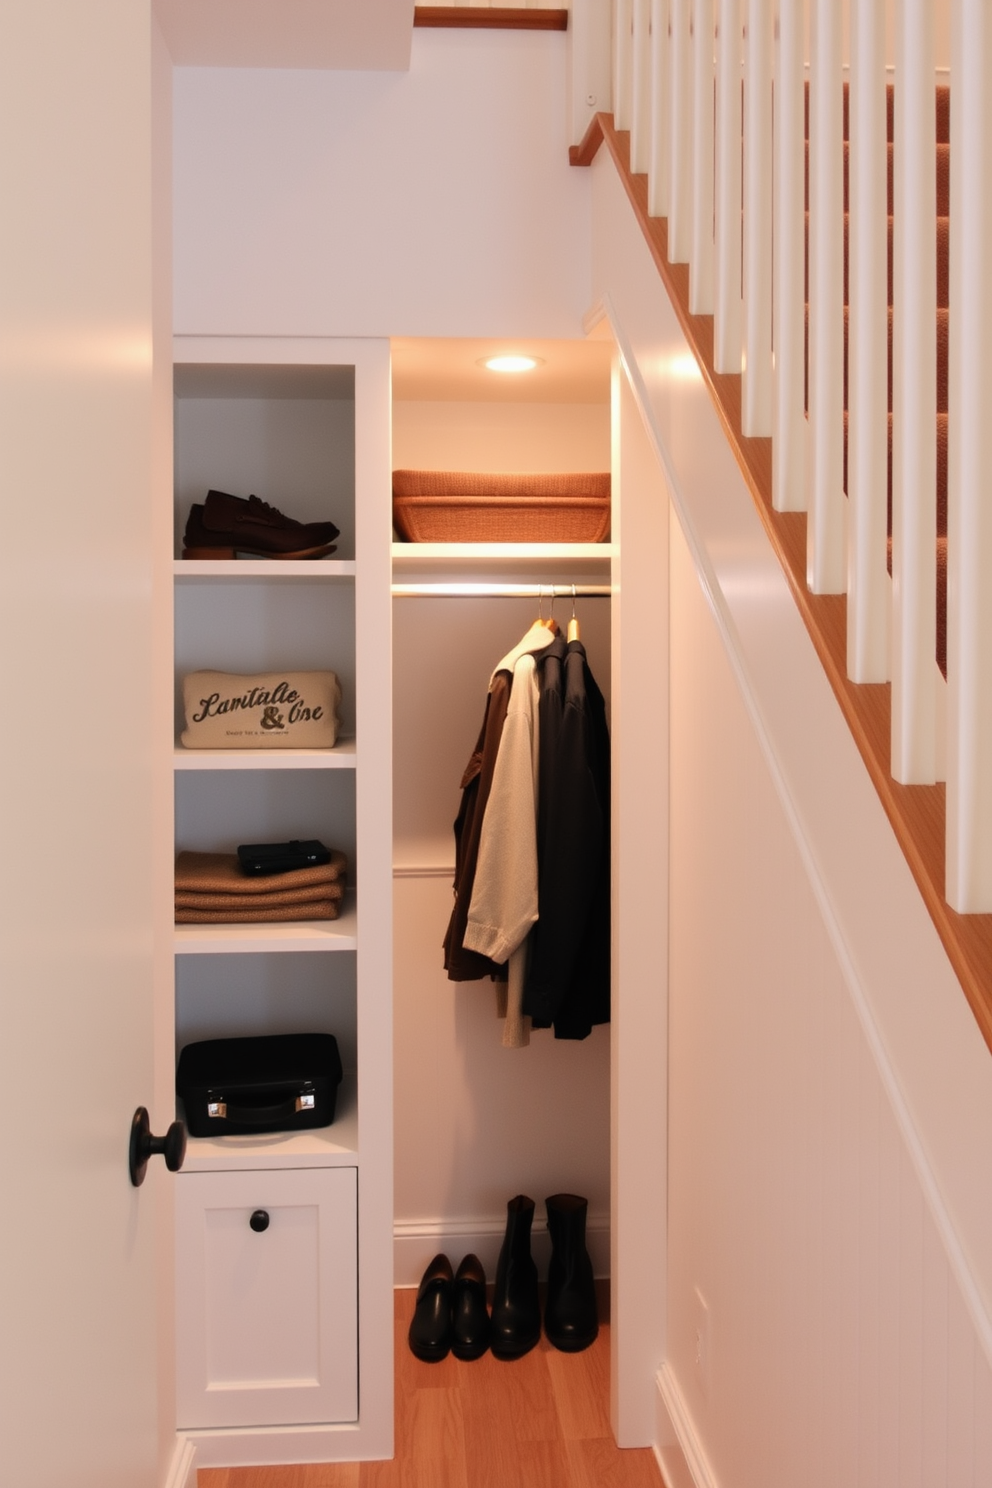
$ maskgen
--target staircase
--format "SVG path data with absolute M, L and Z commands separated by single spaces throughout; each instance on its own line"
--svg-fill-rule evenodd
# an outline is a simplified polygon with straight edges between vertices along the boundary
M 688 20 L 688 0 L 669 0 L 661 9 L 670 15 L 665 48 L 659 46 L 650 19 L 656 13 L 649 0 L 614 0 L 613 76 L 607 89 L 615 112 L 596 111 L 582 138 L 569 149 L 573 165 L 589 165 L 604 141 L 611 154 L 690 347 L 709 387 L 726 433 L 776 554 L 784 568 L 794 599 L 986 1043 L 992 1049 L 992 813 L 983 804 L 992 799 L 992 735 L 986 740 L 984 730 L 987 673 L 992 672 L 992 614 L 984 620 L 975 576 L 983 571 L 985 516 L 981 495 L 984 472 L 982 430 L 985 422 L 980 398 L 972 394 L 984 377 L 984 357 L 974 353 L 980 342 L 966 320 L 959 321 L 959 347 L 968 340 L 973 358 L 959 385 L 969 387 L 966 415 L 960 416 L 957 515 L 952 494 L 954 417 L 951 411 L 953 288 L 950 219 L 950 90 L 937 86 L 935 97 L 936 352 L 935 502 L 919 491 L 902 498 L 900 523 L 895 524 L 902 557 L 899 575 L 890 588 L 883 567 L 875 578 L 878 608 L 891 609 L 893 682 L 851 680 L 848 632 L 851 625 L 863 623 L 845 595 L 842 562 L 840 582 L 817 583 L 813 551 L 824 525 L 812 489 L 807 493 L 812 509 L 809 519 L 803 510 L 775 508 L 805 506 L 807 502 L 775 500 L 777 452 L 770 437 L 772 419 L 756 432 L 740 374 L 716 370 L 715 347 L 723 343 L 713 315 L 692 313 L 707 266 L 694 247 L 673 255 L 693 262 L 673 262 L 669 234 L 673 209 L 684 218 L 676 236 L 684 244 L 693 191 L 702 201 L 713 200 L 715 173 L 693 144 L 705 111 L 694 113 L 682 90 L 668 88 L 676 65 L 693 76 L 693 86 L 714 87 L 714 55 L 698 51 Z M 750 141 L 744 129 L 744 161 L 750 148 L 760 153 L 751 178 L 766 182 L 764 198 L 757 194 L 758 211 L 768 210 L 760 250 L 772 261 L 772 189 L 774 151 L 775 214 L 798 211 L 798 365 L 803 346 L 803 298 L 806 318 L 805 420 L 798 402 L 795 415 L 805 427 L 790 437 L 813 444 L 813 462 L 818 458 L 812 435 L 817 414 L 810 406 L 810 83 L 805 84 L 806 189 L 799 174 L 794 210 L 785 195 L 789 146 L 785 129 L 781 137 Z M 925 346 L 929 340 L 918 308 L 931 293 L 922 279 L 910 286 L 902 307 L 893 307 L 894 215 L 896 148 L 893 121 L 899 116 L 892 86 L 887 91 L 887 183 L 878 183 L 886 191 L 888 213 L 888 472 L 883 506 L 878 506 L 881 564 L 885 562 L 885 530 L 888 527 L 888 572 L 894 572 L 893 511 L 894 416 L 893 414 L 893 340 L 896 311 L 901 317 L 902 335 Z M 838 435 L 839 502 L 848 488 L 849 409 L 849 343 L 854 344 L 848 309 L 851 150 L 848 84 L 841 85 L 839 30 L 831 63 L 837 100 L 837 133 L 843 132 L 843 247 L 836 250 L 843 260 L 843 288 L 838 274 L 838 300 L 827 307 L 826 322 L 836 312 L 838 329 L 836 376 L 844 382 L 836 403 L 844 428 Z M 936 669 L 948 677 L 948 527 L 957 522 L 959 672 L 945 689 Z M 671 168 L 667 162 L 689 157 L 694 162 L 688 205 L 685 197 L 666 203 L 667 216 L 650 210 L 663 192 L 651 172 Z M 924 46 L 913 53 L 913 36 L 907 54 L 905 97 L 920 105 L 909 117 L 913 126 L 925 107 L 925 79 L 936 76 Z M 596 17 L 604 12 L 597 0 L 572 9 L 573 61 L 595 57 Z M 783 118 L 786 117 L 789 95 L 786 68 L 791 67 L 798 100 L 791 116 L 801 128 L 803 54 L 784 55 L 781 39 L 775 63 Z M 959 67 L 973 113 L 982 108 L 978 53 L 985 43 L 978 36 Z M 912 747 L 906 767 L 905 735 L 907 728 L 922 731 L 924 761 L 928 750 L 935 763 L 914 774 Z M 938 739 L 946 706 L 951 784 L 945 787 L 940 771 Z M 719 125 L 721 88 L 737 86 L 734 72 L 720 78 L 719 38 L 712 51 L 715 53 L 716 118 Z M 756 88 L 771 90 L 771 27 L 767 29 L 768 53 L 755 69 Z M 912 357 L 903 356 L 902 384 L 927 381 Z M 971 183 L 982 172 L 977 150 L 958 173 Z M 912 452 L 915 426 L 912 414 L 903 418 L 903 448 Z M 742 39 L 739 62 L 743 65 L 745 120 L 750 58 Z M 604 90 L 602 60 L 585 97 L 595 98 L 594 86 Z M 719 194 L 714 216 L 718 267 L 721 241 Z M 822 8 L 820 25 L 840 26 L 833 12 Z M 748 240 L 747 166 L 744 187 L 744 239 Z M 749 292 L 746 258 L 743 272 L 737 270 L 745 301 Z M 920 614 L 936 617 L 924 624 L 915 620 L 912 606 L 922 599 Z M 719 14 L 735 13 L 732 0 L 718 0 Z M 748 0 L 748 14 L 760 14 L 765 0 Z M 878 192 L 866 206 L 861 200 L 862 221 L 877 204 Z M 969 280 L 969 294 L 980 299 L 980 281 Z M 573 80 L 573 117 L 582 82 Z M 880 488 L 867 493 L 872 504 L 883 500 Z M 771 303 L 767 303 L 769 344 L 772 341 Z M 694 14 L 713 15 L 708 0 Z M 787 341 L 781 318 L 774 334 Z M 912 453 L 901 455 L 904 469 L 913 463 Z M 874 77 L 883 78 L 876 49 Z M 724 242 L 733 238 L 732 227 L 723 226 Z M 805 210 L 805 278 L 803 261 L 803 212 Z M 655 148 L 659 128 L 664 137 L 663 149 Z M 914 708 L 917 695 L 929 691 L 921 706 Z M 936 554 L 931 568 L 925 561 L 926 551 Z M 776 277 L 786 278 L 786 268 L 775 267 Z M 914 148 L 912 141 L 904 146 L 908 161 Z M 802 141 L 796 170 L 803 170 Z M 910 241 L 907 262 L 912 260 L 915 238 Z M 879 430 L 884 459 L 885 428 Z M 707 221 L 707 207 L 694 215 Z M 676 192 L 674 178 L 663 190 Z M 913 571 L 914 553 L 923 555 Z M 672 94 L 659 106 L 659 94 Z M 974 195 L 982 198 L 981 180 Z M 986 406 L 992 407 L 992 384 Z M 632 155 L 641 168 L 632 170 Z M 768 378 L 771 380 L 771 357 L 768 358 Z

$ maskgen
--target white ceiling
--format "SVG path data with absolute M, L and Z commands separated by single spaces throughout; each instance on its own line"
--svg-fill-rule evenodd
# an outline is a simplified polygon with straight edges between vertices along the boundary
M 362 70 L 409 70 L 415 0 L 152 0 L 174 65 Z
M 605 403 L 609 401 L 612 343 L 599 340 L 547 340 L 523 337 L 512 340 L 501 338 L 452 339 L 446 338 L 396 338 L 391 342 L 393 397 L 405 401 L 459 401 L 580 403 Z M 480 360 L 498 354 L 512 352 L 529 354 L 542 359 L 541 366 L 522 374 L 497 374 L 479 365 Z

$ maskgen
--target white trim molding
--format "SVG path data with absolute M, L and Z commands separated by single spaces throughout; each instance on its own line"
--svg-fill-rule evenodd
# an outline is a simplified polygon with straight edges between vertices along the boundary
M 719 1484 L 706 1455 L 701 1439 L 670 1365 L 665 1362 L 656 1377 L 658 1395 L 657 1404 L 658 1436 L 655 1453 L 668 1488 L 719 1488 Z
M 447 1253 L 455 1267 L 466 1254 L 475 1253 L 483 1263 L 490 1281 L 494 1278 L 496 1265 L 506 1226 L 505 1215 L 472 1217 L 459 1219 L 426 1217 L 396 1222 L 394 1226 L 394 1285 L 399 1288 L 417 1286 L 430 1259 L 439 1252 Z M 610 1236 L 609 1213 L 589 1213 L 587 1224 L 587 1244 L 596 1277 L 609 1276 Z M 546 1273 L 550 1252 L 550 1243 L 539 1202 L 532 1232 L 532 1253 L 542 1276 Z
M 196 1447 L 188 1436 L 177 1436 L 176 1444 L 162 1488 L 196 1488 Z

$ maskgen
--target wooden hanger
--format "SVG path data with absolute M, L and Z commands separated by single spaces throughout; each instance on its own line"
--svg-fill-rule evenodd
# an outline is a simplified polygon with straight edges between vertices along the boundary
M 572 584 L 572 610 L 567 629 L 567 640 L 570 642 L 580 639 L 580 625 L 575 613 L 576 591 L 575 583 Z
M 539 616 L 532 624 L 522 639 L 498 664 L 490 677 L 490 689 L 497 672 L 503 670 L 512 671 L 517 660 L 526 655 L 538 652 L 550 645 L 557 631 L 557 623 L 551 620 L 550 624 L 543 619 L 543 592 L 539 589 Z

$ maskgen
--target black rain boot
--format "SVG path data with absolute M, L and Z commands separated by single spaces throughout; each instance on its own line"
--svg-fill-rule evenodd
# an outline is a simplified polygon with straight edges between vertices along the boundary
M 498 1260 L 491 1318 L 490 1350 L 497 1359 L 506 1360 L 519 1358 L 539 1342 L 541 1327 L 537 1269 L 530 1252 L 530 1236 L 535 1204 L 528 1196 L 519 1195 L 508 1202 L 506 1232 Z
M 551 1237 L 552 1253 L 549 1269 L 544 1323 L 546 1336 L 555 1348 L 567 1352 L 578 1352 L 590 1346 L 598 1334 L 598 1315 L 592 1263 L 585 1245 L 587 1200 L 571 1194 L 556 1194 L 546 1200 L 548 1229 Z

